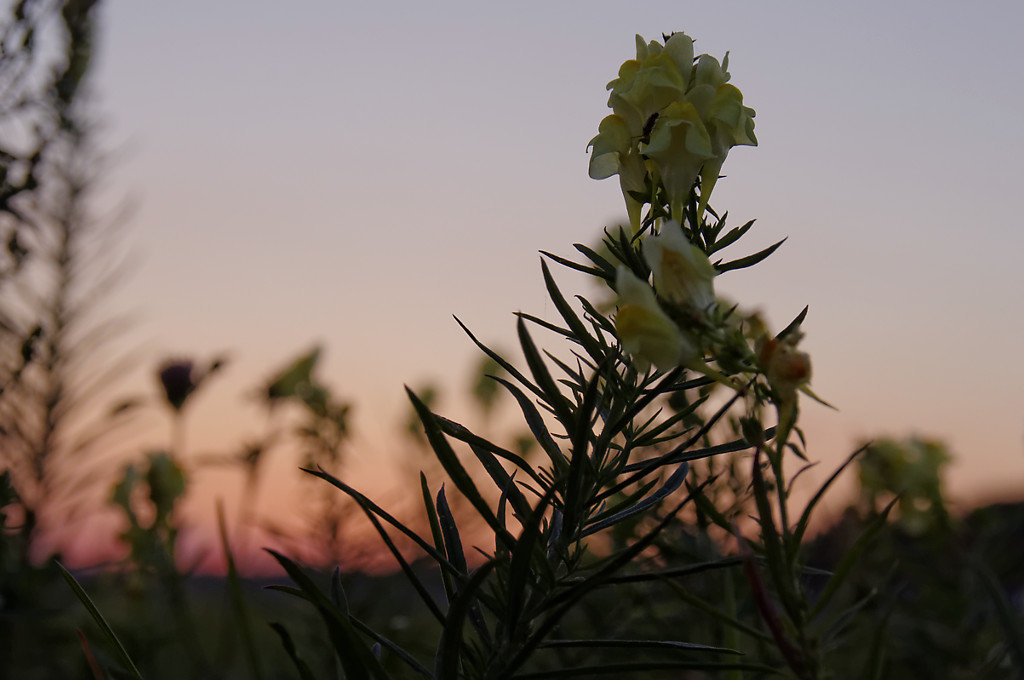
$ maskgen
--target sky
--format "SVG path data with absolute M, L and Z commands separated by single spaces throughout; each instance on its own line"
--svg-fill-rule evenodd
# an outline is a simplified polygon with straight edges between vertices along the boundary
M 169 355 L 207 358 L 226 350 L 233 360 L 218 381 L 198 396 L 189 416 L 190 451 L 229 449 L 261 426 L 251 391 L 291 357 L 317 343 L 326 350 L 322 378 L 355 404 L 356 434 L 347 465 L 379 483 L 407 406 L 401 386 L 438 382 L 448 395 L 441 408 L 467 414 L 466 382 L 477 353 L 452 317 L 457 314 L 483 341 L 514 349 L 516 310 L 554 319 L 541 279 L 538 250 L 574 257 L 573 242 L 591 243 L 625 216 L 616 180 L 594 181 L 587 176 L 587 144 L 608 111 L 605 85 L 634 53 L 634 36 L 683 30 L 696 39 L 696 51 L 729 56 L 732 80 L 755 111 L 758 146 L 733 149 L 713 201 L 737 223 L 758 219 L 744 246 L 751 252 L 787 236 L 786 244 L 762 266 L 718 278 L 717 292 L 763 312 L 779 328 L 809 304 L 805 346 L 813 358 L 813 388 L 840 409 L 804 408 L 810 456 L 832 466 L 867 437 L 920 435 L 945 440 L 956 457 L 947 486 L 954 500 L 1019 496 L 1024 480 L 1023 233 L 1018 212 L 1024 93 L 1018 85 L 1024 62 L 1018 47 L 1024 7 L 1016 2 L 587 2 L 205 2 L 147 3 L 111 0 L 105 5 L 93 90 L 108 145 L 119 152 L 105 194 L 111 203 L 130 198 L 134 273 L 110 304 L 138 313 L 134 339 L 146 358 L 134 380 L 141 389 L 154 389 L 150 366 Z M 582 278 L 560 272 L 564 293 L 595 293 Z

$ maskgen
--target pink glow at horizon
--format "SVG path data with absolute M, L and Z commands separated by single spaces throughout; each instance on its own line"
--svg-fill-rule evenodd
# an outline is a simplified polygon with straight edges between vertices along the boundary
M 838 414 L 810 404 L 804 413 L 812 457 L 828 470 L 865 438 L 916 434 L 946 441 L 956 457 L 947 490 L 958 504 L 1024 492 L 1023 232 L 1017 195 L 1024 134 L 1016 123 L 1024 107 L 1016 33 L 1024 12 L 1016 3 L 866 2 L 854 5 L 644 2 L 639 4 L 463 3 L 405 3 L 371 6 L 324 2 L 277 5 L 185 2 L 163 5 L 113 0 L 105 9 L 95 97 L 113 143 L 130 142 L 111 179 L 110 200 L 130 193 L 140 200 L 133 222 L 141 268 L 111 306 L 141 311 L 144 318 L 126 345 L 146 345 L 146 365 L 127 382 L 135 390 L 153 389 L 150 365 L 171 354 L 207 358 L 227 349 L 233 363 L 196 401 L 189 418 L 189 453 L 225 452 L 261 430 L 263 417 L 249 396 L 278 366 L 316 342 L 327 348 L 323 376 L 356 406 L 356 439 L 349 450 L 351 474 L 387 495 L 399 424 L 407 408 L 402 386 L 435 381 L 448 393 L 443 409 L 472 418 L 465 387 L 476 352 L 450 315 L 456 314 L 484 341 L 515 352 L 514 310 L 554 318 L 539 272 L 538 249 L 573 258 L 572 242 L 590 243 L 624 215 L 617 182 L 588 180 L 586 145 L 607 110 L 605 84 L 633 50 L 633 32 L 653 38 L 674 28 L 695 36 L 697 50 L 730 55 L 730 72 L 756 114 L 759 147 L 735 149 L 713 200 L 736 223 L 759 220 L 740 250 L 751 252 L 788 235 L 787 244 L 761 266 L 717 280 L 718 293 L 764 312 L 779 327 L 810 304 L 806 328 L 816 390 L 840 408 Z M 270 507 L 294 507 L 294 482 L 262 490 Z M 559 272 L 564 293 L 594 291 L 579 276 Z M 214 487 L 194 502 L 201 517 L 210 518 Z M 142 443 L 161 447 L 163 432 L 158 429 Z

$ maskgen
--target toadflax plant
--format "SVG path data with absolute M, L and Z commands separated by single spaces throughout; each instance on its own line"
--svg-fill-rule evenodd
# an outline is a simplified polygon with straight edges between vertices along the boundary
M 728 60 L 693 53 L 693 41 L 681 32 L 650 43 L 637 36 L 637 58 L 626 61 L 609 85 L 611 110 L 591 142 L 590 176 L 598 179 L 619 175 L 630 228 L 604 232 L 603 254 L 577 243 L 583 263 L 544 253 L 547 259 L 594 277 L 608 292 L 594 303 L 579 295 L 573 304 L 563 295 L 544 260 L 541 273 L 560 321 L 555 323 L 520 313 L 516 330 L 525 365 L 522 369 L 467 334 L 510 378 L 493 378 L 514 397 L 544 457 L 536 464 L 430 410 L 415 393 L 408 391 L 433 451 L 457 491 L 494 537 L 470 548 L 450 507 L 446 489 L 421 475 L 423 505 L 431 533 L 419 535 L 351 486 L 322 470 L 308 470 L 352 497 L 367 516 L 437 624 L 436 651 L 432 658 L 417 658 L 349 614 L 338 575 L 327 595 L 291 560 L 274 553 L 298 587 L 288 591 L 311 602 L 322 616 L 347 677 L 521 678 L 625 676 L 692 669 L 723 672 L 729 677 L 778 672 L 801 678 L 824 677 L 821 652 L 842 629 L 842 615 L 828 606 L 856 550 L 834 575 L 817 574 L 813 593 L 799 551 L 810 516 L 827 483 L 798 516 L 791 515 L 783 461 L 804 455 L 797 420 L 800 394 L 810 396 L 811 359 L 799 347 L 806 309 L 779 333 L 772 334 L 758 315 L 715 296 L 716 277 L 761 262 L 782 243 L 729 260 L 721 254 L 744 237 L 754 221 L 730 229 L 709 202 L 723 163 L 733 146 L 755 144 L 753 112 L 729 78 Z M 644 637 L 610 626 L 580 624 L 579 609 L 634 596 L 637 583 L 686 593 L 688 575 L 716 570 L 745 587 L 739 603 L 730 589 L 701 610 L 723 628 L 722 641 L 674 639 L 680 617 L 661 605 L 641 626 Z M 750 524 L 727 512 L 690 469 L 694 460 L 743 456 L 749 466 Z M 731 539 L 718 559 L 698 564 L 670 564 L 657 557 L 667 529 L 697 514 Z M 444 592 L 436 592 L 395 545 L 395 535 L 413 542 L 438 568 Z M 568 362 L 539 349 L 532 334 L 537 326 L 569 342 L 574 359 Z M 602 535 L 629 526 L 627 541 L 602 541 Z M 466 447 L 474 459 L 471 471 L 454 449 Z M 277 629 L 290 651 L 295 648 L 284 629 Z M 730 419 L 736 434 L 721 440 Z
M 466 334 L 504 373 L 493 379 L 514 398 L 541 454 L 536 463 L 436 413 L 408 391 L 433 453 L 449 478 L 448 485 L 420 476 L 427 533 L 422 536 L 356 489 L 321 469 L 307 470 L 353 498 L 383 540 L 435 626 L 431 656 L 407 650 L 352 614 L 337 570 L 327 593 L 295 562 L 273 552 L 296 586 L 277 588 L 309 602 L 320 616 L 346 678 L 424 677 L 438 680 L 591 677 L 677 677 L 689 669 L 732 679 L 780 674 L 803 679 L 831 677 L 827 656 L 854 610 L 838 611 L 835 595 L 871 532 L 828 574 L 804 566 L 800 550 L 813 510 L 838 471 L 798 514 L 790 512 L 792 478 L 783 469 L 805 458 L 797 408 L 803 396 L 812 398 L 810 357 L 799 348 L 806 309 L 775 334 L 758 315 L 715 295 L 716 277 L 760 263 L 782 243 L 751 254 L 731 255 L 754 221 L 730 228 L 709 202 L 723 164 L 733 146 L 756 145 L 753 111 L 730 80 L 727 60 L 693 53 L 693 41 L 681 32 L 648 43 L 638 36 L 636 58 L 624 62 L 609 86 L 611 111 L 591 141 L 590 177 L 619 176 L 629 227 L 606 231 L 600 251 L 576 243 L 582 262 L 543 252 L 542 273 L 558 322 L 519 313 L 517 332 L 523 361 L 519 366 Z M 567 300 L 549 270 L 550 261 L 591 276 L 603 288 L 593 302 L 582 296 Z M 302 679 L 315 677 L 288 629 L 272 624 Z M 542 351 L 533 338 L 537 327 L 562 338 L 571 350 L 572 360 Z M 411 543 L 437 568 L 440 588 L 395 543 Z M 463 497 L 460 505 L 478 517 L 455 517 L 447 494 L 453 490 Z M 470 520 L 489 535 L 461 533 Z M 704 549 L 698 557 L 684 545 L 686 538 Z M 432 633 L 418 630 L 418 645 Z

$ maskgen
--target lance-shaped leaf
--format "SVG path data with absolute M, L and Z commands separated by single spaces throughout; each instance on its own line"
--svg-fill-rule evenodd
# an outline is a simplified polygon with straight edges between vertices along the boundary
M 522 412 L 527 425 L 536 440 L 551 461 L 555 470 L 561 472 L 567 470 L 568 464 L 563 453 L 544 423 L 542 416 L 531 400 L 517 387 L 511 383 L 501 378 L 495 378 L 500 383 L 513 395 Z
M 604 560 L 600 567 L 581 582 L 577 583 L 545 602 L 545 608 L 552 611 L 536 625 L 530 637 L 507 664 L 506 672 L 513 673 L 521 667 L 572 607 L 584 596 L 603 584 L 650 546 L 656 537 L 673 521 L 680 511 L 690 500 L 689 496 L 672 510 L 654 527 L 630 545 Z
M 603 272 L 602 277 L 607 281 L 613 280 L 615 275 L 615 267 L 608 260 L 586 245 L 577 243 L 573 245 L 577 250 L 589 259 Z
M 605 359 L 599 343 L 592 337 L 584 324 L 561 293 L 551 274 L 546 262 L 542 260 L 542 271 L 546 287 L 550 298 L 576 339 L 593 359 L 599 363 Z
M 772 245 L 756 253 L 725 263 L 721 262 L 715 263 L 715 269 L 720 273 L 732 270 L 736 270 L 750 267 L 757 264 L 765 259 L 769 256 L 788 239 L 785 238 Z
M 584 639 L 570 640 L 548 640 L 541 644 L 540 648 L 560 648 L 611 649 L 619 648 L 630 649 L 649 649 L 684 652 L 708 652 L 738 655 L 742 652 L 729 648 L 670 640 L 614 639 Z
M 686 462 L 679 464 L 676 470 L 657 491 L 633 506 L 604 519 L 591 523 L 584 529 L 583 536 L 589 535 L 637 515 L 660 503 L 672 493 L 680 488 L 689 470 L 689 466 Z
M 592 431 L 591 421 L 599 394 L 600 374 L 595 373 L 574 416 L 576 425 L 569 433 L 572 439 L 572 446 L 569 470 L 565 482 L 563 494 L 563 529 L 566 533 L 566 540 L 576 540 L 587 512 L 592 494 L 588 490 L 592 485 L 595 473 L 590 456 L 589 438 Z
M 522 531 L 511 552 L 511 558 L 508 575 L 508 593 L 507 612 L 504 622 L 508 637 L 512 639 L 519 622 L 523 607 L 527 597 L 527 588 L 534 573 L 534 558 L 537 553 L 543 554 L 543 544 L 541 540 L 542 526 L 545 514 L 556 492 L 553 486 L 540 500 L 527 519 Z
M 823 497 L 826 491 L 845 469 L 862 453 L 867 449 L 868 445 L 864 445 L 852 453 L 843 464 L 839 466 L 827 480 L 820 486 L 818 490 L 812 498 L 807 504 L 799 520 L 793 533 L 793 540 L 794 544 L 799 545 L 802 541 L 814 509 L 818 503 Z
M 510 545 L 515 541 L 501 524 L 479 492 L 471 477 L 464 468 L 442 432 L 433 414 L 410 389 L 405 389 L 423 425 L 429 442 L 436 456 L 458 489 L 466 498 L 495 533 L 496 540 Z
M 587 678 L 606 675 L 617 677 L 644 677 L 630 674 L 649 673 L 656 671 L 677 671 L 690 670 L 711 672 L 732 670 L 747 671 L 755 674 L 780 675 L 778 669 L 763 664 L 697 661 L 650 661 L 648 662 L 618 663 L 594 665 L 581 665 L 567 668 L 518 674 L 510 677 L 514 680 L 540 680 L 579 677 Z
M 552 410 L 555 416 L 568 433 L 572 431 L 574 423 L 573 414 L 565 397 L 558 388 L 526 327 L 525 323 L 521 317 L 517 322 L 517 330 L 522 350 L 535 382 L 541 393 L 541 398 Z
M 441 553 L 445 552 L 443 535 L 438 514 L 428 487 L 425 475 L 421 471 L 420 476 L 422 497 L 435 548 Z M 455 599 L 455 589 L 450 570 L 441 566 L 440 571 L 447 600 L 449 604 Z
M 303 469 L 304 471 L 319 477 L 348 492 L 358 503 L 409 581 L 431 613 L 440 621 L 444 621 L 444 616 L 428 589 L 402 554 L 378 519 L 379 515 L 412 539 L 440 565 L 442 569 L 448 568 L 451 573 L 458 575 L 462 572 L 452 565 L 444 555 L 413 532 L 376 506 L 365 497 L 322 470 L 315 471 Z
M 270 626 L 278 636 L 287 654 L 291 660 L 297 671 L 301 680 L 316 680 L 316 677 L 303 659 L 298 654 L 297 649 L 291 636 L 283 625 L 277 622 L 269 622 Z
M 606 278 L 606 272 L 598 267 L 594 267 L 578 263 L 563 257 L 554 254 L 547 251 L 541 250 L 540 253 L 556 262 L 574 270 L 582 272 L 598 278 Z M 614 272 L 611 277 L 614 279 Z
M 741 226 L 733 228 L 720 239 L 715 240 L 711 245 L 709 255 L 725 248 L 734 243 L 746 233 L 753 225 L 755 221 L 751 220 Z M 724 215 L 719 224 L 724 224 Z
M 826 583 L 811 611 L 810 618 L 816 617 L 829 603 L 865 550 L 884 526 L 892 509 L 898 501 L 898 496 L 886 506 L 881 513 L 872 519 L 862 533 L 838 563 L 831 577 Z
M 95 623 L 97 624 L 110 645 L 115 657 L 128 674 L 137 680 L 142 680 L 142 676 L 124 647 L 112 629 L 86 592 L 78 582 L 63 565 L 55 561 L 54 563 L 78 599 L 85 607 Z
M 518 521 L 522 522 L 529 516 L 530 506 L 525 496 L 515 483 L 512 477 L 489 451 L 475 445 L 471 444 L 471 449 L 493 480 L 507 502 L 511 503 L 514 515 Z
M 456 317 L 454 317 L 456 321 L 463 330 L 477 346 L 488 356 L 492 359 L 517 381 L 539 397 L 544 398 L 543 392 L 526 378 L 523 374 L 510 363 L 498 354 L 479 341 L 465 325 Z
M 253 678 L 259 680 L 263 679 L 263 670 L 251 624 L 252 618 L 242 589 L 242 585 L 228 538 L 223 503 L 219 501 L 216 506 L 218 530 L 225 557 L 227 569 L 227 578 L 232 607 L 236 625 L 240 631 L 246 655 Z
M 461 572 L 461 576 L 465 577 L 468 573 L 468 568 L 460 536 L 454 515 L 450 508 L 442 485 L 437 495 L 437 502 L 436 506 L 439 523 L 444 542 L 445 550 L 450 562 Z M 478 606 L 474 603 L 469 610 L 469 617 L 475 628 L 482 639 L 488 639 L 489 635 L 482 615 Z M 456 598 L 460 589 L 456 584 L 455 590 Z M 460 578 L 460 582 L 464 582 L 466 578 Z
M 327 626 L 331 639 L 347 680 L 384 680 L 390 677 L 370 650 L 363 642 L 348 617 L 343 615 L 303 571 L 293 561 L 272 550 L 267 551 L 278 561 L 305 596 L 316 608 Z
M 464 586 L 459 595 L 449 609 L 435 659 L 435 680 L 459 680 L 459 664 L 461 657 L 463 628 L 471 606 L 476 601 L 476 593 L 497 563 L 489 560 L 476 570 Z
M 481 459 L 481 454 L 477 450 L 484 452 L 492 459 L 496 457 L 509 461 L 532 478 L 535 482 L 542 482 L 530 463 L 521 456 L 499 446 L 475 434 L 464 426 L 456 422 L 435 414 L 437 422 L 443 433 L 469 445 L 477 457 Z

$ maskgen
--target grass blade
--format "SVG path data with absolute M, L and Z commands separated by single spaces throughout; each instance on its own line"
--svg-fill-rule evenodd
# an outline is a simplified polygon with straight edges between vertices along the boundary
M 66 568 L 61 563 L 54 561 L 57 567 L 77 598 L 85 607 L 94 621 L 99 627 L 113 650 L 115 656 L 123 669 L 127 671 L 131 677 L 142 680 L 142 676 L 124 647 L 119 640 L 113 630 L 106 621 L 84 589 Z

